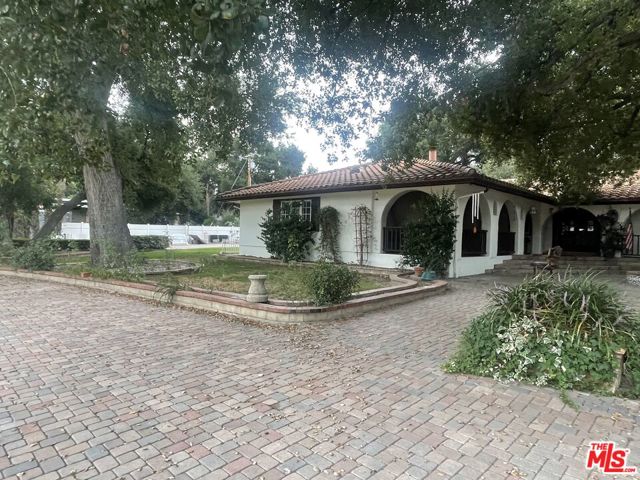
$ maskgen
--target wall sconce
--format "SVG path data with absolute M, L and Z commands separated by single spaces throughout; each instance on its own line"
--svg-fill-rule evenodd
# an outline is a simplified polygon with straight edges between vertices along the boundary
M 375 201 L 379 200 L 379 195 L 377 191 L 375 191 L 374 194 L 374 199 Z
M 530 212 L 532 215 L 536 215 L 537 213 L 537 209 L 534 207 L 532 207 L 530 208 Z

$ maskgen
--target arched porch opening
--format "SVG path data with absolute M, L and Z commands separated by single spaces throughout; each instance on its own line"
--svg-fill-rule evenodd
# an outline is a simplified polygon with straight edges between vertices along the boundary
M 420 220 L 421 206 L 430 197 L 427 193 L 420 191 L 409 191 L 399 196 L 394 200 L 390 201 L 383 215 L 382 242 L 382 253 L 397 254 L 401 252 L 403 230 L 406 225 L 414 221 Z
M 552 215 L 552 236 L 553 246 L 560 246 L 565 253 L 593 254 L 600 255 L 601 230 L 599 222 L 594 214 L 585 209 L 577 207 L 571 207 L 560 210 Z
M 480 207 L 477 218 L 473 218 L 472 205 L 472 198 L 468 199 L 464 210 L 462 228 L 461 257 L 483 256 L 487 254 L 487 237 L 488 225 L 490 217 L 486 200 L 480 196 Z
M 515 242 L 517 219 L 515 209 L 512 205 L 505 201 L 500 211 L 498 221 L 498 232 L 497 255 L 501 256 L 506 255 L 512 255 L 515 251 Z

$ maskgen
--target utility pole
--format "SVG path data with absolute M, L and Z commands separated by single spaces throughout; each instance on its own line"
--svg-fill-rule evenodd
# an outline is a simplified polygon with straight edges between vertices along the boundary
M 209 179 L 206 184 L 205 189 L 205 201 L 207 217 L 210 217 L 210 206 L 211 198 L 210 200 L 211 183 L 211 179 Z
M 248 154 L 247 159 L 247 186 L 251 186 L 252 184 L 251 162 L 251 158 Z

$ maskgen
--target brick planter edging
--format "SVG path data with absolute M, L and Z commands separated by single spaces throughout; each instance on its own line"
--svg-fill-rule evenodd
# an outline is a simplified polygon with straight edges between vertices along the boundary
M 428 297 L 445 291 L 448 287 L 447 281 L 436 280 L 432 284 L 393 292 L 388 292 L 361 298 L 356 298 L 342 304 L 322 307 L 314 306 L 297 307 L 250 303 L 240 298 L 190 291 L 178 291 L 168 303 L 178 306 L 186 307 L 243 318 L 270 324 L 284 324 L 335 320 L 359 315 L 366 312 Z M 0 268 L 0 275 L 46 281 L 106 291 L 156 301 L 162 300 L 162 294 L 154 285 L 116 280 L 100 280 L 91 278 L 87 279 L 55 272 L 33 272 Z
M 351 294 L 351 299 L 375 296 L 384 293 L 394 292 L 414 288 L 420 284 L 426 285 L 416 278 L 412 279 L 407 278 L 410 274 L 397 274 L 392 272 L 388 274 L 389 280 L 396 283 L 396 285 L 360 291 Z M 313 306 L 313 301 L 287 300 L 269 297 L 268 303 L 272 305 L 291 307 Z M 190 290 L 196 292 L 235 298 L 245 299 L 246 295 L 235 293 L 201 288 L 192 286 Z

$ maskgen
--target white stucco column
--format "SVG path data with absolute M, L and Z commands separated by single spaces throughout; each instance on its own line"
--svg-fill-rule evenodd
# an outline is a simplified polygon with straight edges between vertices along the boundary
M 457 207 L 456 212 L 457 216 L 455 238 L 454 250 L 449 269 L 449 276 L 454 278 L 458 276 L 457 271 L 457 266 L 458 260 L 462 258 L 462 237 L 464 216 L 464 212 L 469 196 L 465 196 L 457 199 Z
M 552 246 L 552 227 L 551 223 L 547 224 L 547 221 L 552 222 L 551 218 L 552 214 L 550 211 L 550 207 L 546 205 L 540 205 L 537 211 L 537 214 L 533 216 L 533 223 L 534 227 L 533 236 L 533 253 L 542 254 L 546 253 L 546 250 Z
M 525 225 L 527 209 L 516 205 L 516 221 L 515 250 L 515 254 L 519 255 L 524 254 L 524 241 Z
M 499 217 L 499 208 L 496 200 L 491 199 L 493 200 L 489 200 L 489 207 L 491 220 L 490 225 L 488 230 L 488 234 L 487 243 L 488 241 L 487 249 L 489 257 L 494 258 L 497 256 L 498 246 Z M 485 224 L 483 219 L 483 229 Z

